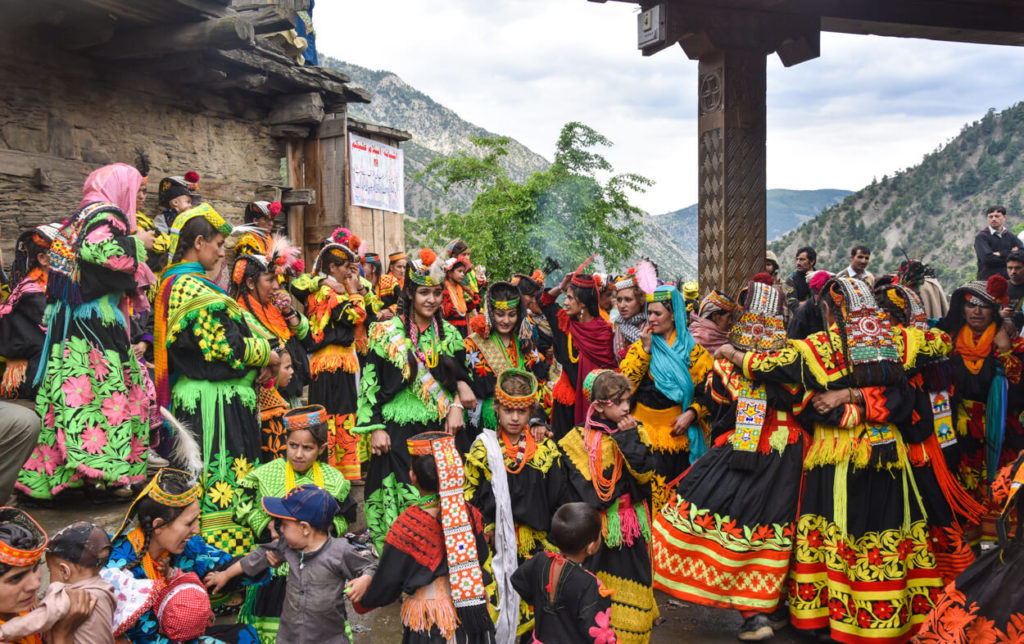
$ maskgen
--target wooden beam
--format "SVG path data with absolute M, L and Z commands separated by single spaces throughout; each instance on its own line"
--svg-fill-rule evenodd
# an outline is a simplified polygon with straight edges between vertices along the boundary
M 338 97 L 344 97 L 346 85 L 328 79 L 316 73 L 316 68 L 300 66 L 284 57 L 257 46 L 254 50 L 237 49 L 233 50 L 216 50 L 213 55 L 241 66 L 269 74 L 268 82 L 276 79 L 287 89 L 308 91 L 315 88 L 328 92 Z
M 324 111 L 323 100 L 319 92 L 308 92 L 301 94 L 288 95 L 279 97 L 268 118 L 268 122 L 272 125 L 294 124 L 313 125 L 319 124 L 324 119 Z
M 297 19 L 297 14 L 295 10 L 279 6 L 269 5 L 263 5 L 258 8 L 241 12 L 241 16 L 252 24 L 257 35 L 294 29 Z
M 337 137 L 345 137 L 347 130 L 346 118 L 333 118 L 322 121 L 316 132 L 316 138 L 323 139 Z
M 165 26 L 140 29 L 134 28 L 120 31 L 111 43 L 90 50 L 91 54 L 99 58 L 122 59 L 150 58 L 214 48 L 228 50 L 252 47 L 255 43 L 255 34 L 252 24 L 241 18 L 232 16 L 195 23 L 169 27 Z
M 316 204 L 316 190 L 308 188 L 296 188 L 284 190 L 279 201 L 286 207 Z

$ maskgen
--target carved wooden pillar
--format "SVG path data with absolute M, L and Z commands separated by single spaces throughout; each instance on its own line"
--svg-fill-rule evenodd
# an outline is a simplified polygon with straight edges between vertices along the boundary
M 738 49 L 725 49 L 707 53 L 699 58 L 698 130 L 699 134 L 699 229 L 698 233 L 699 279 L 702 294 L 717 287 L 732 296 L 756 273 L 764 270 L 766 239 L 766 57 L 763 52 Z

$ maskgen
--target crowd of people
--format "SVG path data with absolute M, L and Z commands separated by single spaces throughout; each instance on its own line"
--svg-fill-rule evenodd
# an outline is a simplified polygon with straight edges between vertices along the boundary
M 655 589 L 694 604 L 740 612 L 740 640 L 763 640 L 788 623 L 828 642 L 1015 641 L 1024 633 L 1024 597 L 1015 576 L 1024 571 L 1015 496 L 1021 481 L 1024 256 L 989 212 L 978 277 L 945 296 L 928 266 L 908 258 L 891 273 L 871 275 L 869 247 L 854 246 L 848 268 L 820 271 L 814 247 L 799 248 L 786 278 L 774 253 L 737 294 L 666 282 L 648 260 L 614 274 L 576 270 L 555 281 L 539 270 L 490 282 L 465 242 L 380 256 L 344 227 L 326 238 L 308 271 L 296 246 L 274 232 L 279 202 L 252 201 L 235 227 L 202 198 L 196 172 L 161 179 L 156 216 L 146 216 L 147 170 L 116 163 L 91 173 L 72 217 L 19 234 L 0 307 L 0 503 L 16 492 L 21 507 L 73 498 L 133 500 L 114 535 L 88 522 L 76 522 L 50 537 L 23 508 L 0 507 L 0 641 L 151 642 L 350 642 L 349 614 L 400 602 L 405 642 L 646 642 L 659 618 Z M 50 582 L 40 598 L 40 565 L 44 555 Z M 348 532 L 362 519 L 366 537 Z

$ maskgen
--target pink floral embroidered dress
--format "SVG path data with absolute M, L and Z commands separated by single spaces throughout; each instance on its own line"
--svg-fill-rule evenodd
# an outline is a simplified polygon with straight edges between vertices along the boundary
M 43 373 L 36 400 L 43 427 L 37 445 L 19 475 L 16 489 L 33 497 L 47 500 L 67 489 L 85 486 L 112 488 L 125 486 L 144 479 L 149 438 L 149 403 L 141 370 L 130 345 L 127 316 L 139 285 L 153 275 L 144 268 L 146 255 L 142 242 L 134 237 L 134 217 L 126 216 L 123 206 L 129 205 L 134 214 L 134 203 L 117 205 L 99 200 L 85 204 L 63 227 L 65 244 L 51 248 L 51 274 L 48 286 L 48 333 L 43 350 Z M 107 182 L 106 189 L 114 195 L 137 192 L 142 177 L 120 164 L 97 169 L 86 183 L 87 194 L 91 182 Z M 94 177 L 106 169 L 108 174 Z

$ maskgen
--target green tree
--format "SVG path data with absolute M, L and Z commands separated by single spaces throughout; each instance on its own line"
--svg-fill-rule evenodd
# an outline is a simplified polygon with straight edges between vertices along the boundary
M 610 146 L 611 142 L 592 128 L 577 122 L 570 122 L 563 127 L 557 144 L 554 163 L 546 170 L 536 172 L 521 183 L 510 179 L 500 160 L 508 154 L 509 139 L 505 137 L 481 137 L 471 139 L 483 156 L 461 153 L 451 157 L 434 159 L 420 174 L 446 192 L 457 186 L 469 187 L 477 193 L 468 213 L 438 212 L 423 228 L 426 240 L 433 244 L 442 244 L 453 238 L 461 238 L 471 247 L 475 262 L 486 266 L 491 279 L 505 279 L 515 273 L 528 272 L 543 265 L 545 257 L 556 259 L 567 270 L 571 270 L 596 250 L 607 266 L 617 266 L 630 257 L 639 234 L 638 216 L 643 212 L 629 201 L 629 192 L 641 192 L 653 182 L 637 174 L 615 174 L 610 163 L 592 148 Z

